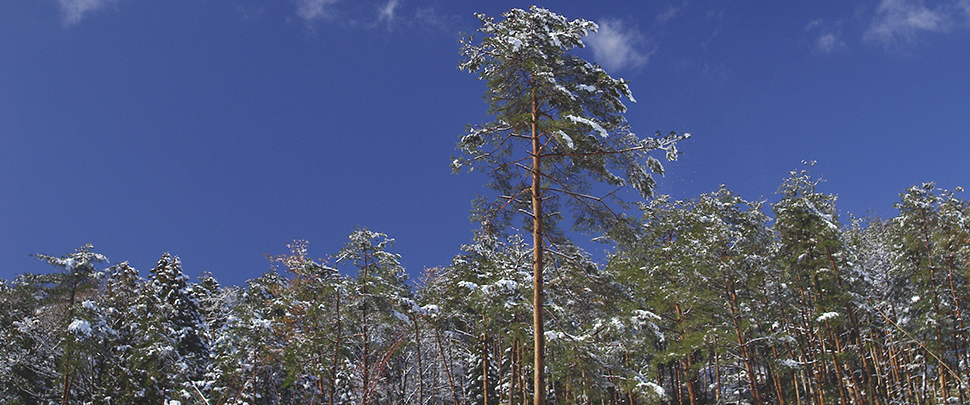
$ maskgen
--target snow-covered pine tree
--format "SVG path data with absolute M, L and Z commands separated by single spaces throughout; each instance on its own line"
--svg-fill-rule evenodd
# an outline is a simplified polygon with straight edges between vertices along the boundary
M 461 389 L 456 379 L 463 365 L 452 355 L 458 351 L 458 339 L 450 339 L 458 334 L 453 332 L 456 327 L 456 319 L 464 317 L 460 308 L 464 305 L 455 305 L 454 301 L 462 296 L 454 294 L 455 287 L 459 284 L 459 280 L 451 268 L 434 267 L 425 269 L 420 279 L 420 288 L 416 293 L 416 302 L 420 307 L 423 332 L 428 338 L 418 340 L 424 344 L 422 352 L 426 353 L 424 362 L 431 363 L 421 374 L 426 374 L 419 387 L 419 397 L 427 402 L 457 405 L 461 404 Z
M 896 293 L 902 295 L 897 303 L 899 313 L 912 318 L 912 322 L 897 322 L 898 326 L 905 327 L 916 341 L 924 357 L 923 372 L 936 378 L 936 386 L 922 389 L 921 395 L 935 397 L 942 401 L 966 396 L 966 373 L 956 373 L 957 368 L 966 367 L 968 338 L 966 324 L 967 309 L 970 305 L 966 265 L 970 251 L 970 203 L 957 197 L 955 193 L 963 190 L 948 191 L 939 188 L 933 183 L 912 186 L 900 195 L 900 201 L 894 206 L 900 213 L 893 221 L 893 243 L 897 247 L 894 270 L 901 282 Z M 929 366 L 926 361 L 936 366 Z
M 595 23 L 580 19 L 570 21 L 558 14 L 533 6 L 528 10 L 512 9 L 498 23 L 492 17 L 478 15 L 482 25 L 479 31 L 486 36 L 478 43 L 472 36 L 461 39 L 463 59 L 459 69 L 477 74 L 489 86 L 485 96 L 495 120 L 482 126 L 471 128 L 457 145 L 465 156 L 453 160 L 453 170 L 458 171 L 465 166 L 484 168 L 492 180 L 489 185 L 500 196 L 492 202 L 483 201 L 479 208 L 479 217 L 485 228 L 501 228 L 520 212 L 527 212 L 525 226 L 533 235 L 534 311 L 534 405 L 545 405 L 543 293 L 544 255 L 551 237 L 557 236 L 558 214 L 564 205 L 576 213 L 575 226 L 581 229 L 616 232 L 617 225 L 627 222 L 609 207 L 615 193 L 598 196 L 591 194 L 594 182 L 616 187 L 631 185 L 645 197 L 651 197 L 655 181 L 648 172 L 664 173 L 660 162 L 647 154 L 653 150 L 664 150 L 669 160 L 677 157 L 676 142 L 689 136 L 673 133 L 665 137 L 639 139 L 630 129 L 622 114 L 627 110 L 620 97 L 632 98 L 627 82 L 610 77 L 602 68 L 568 52 L 583 45 L 581 38 L 598 28 Z
M 408 336 L 406 311 L 403 307 L 410 299 L 411 294 L 406 282 L 405 270 L 400 263 L 400 255 L 388 251 L 394 240 L 385 234 L 362 228 L 354 230 L 349 236 L 347 244 L 336 255 L 336 262 L 352 264 L 358 271 L 352 287 L 353 314 L 357 319 L 353 326 L 356 330 L 351 336 L 355 337 L 351 354 L 356 372 L 354 376 L 356 399 L 362 405 L 383 402 L 382 398 L 388 395 L 385 377 L 391 360 Z
M 139 395 L 145 373 L 133 359 L 138 357 L 135 351 L 143 336 L 138 308 L 140 298 L 144 292 L 144 281 L 135 269 L 126 261 L 105 269 L 104 281 L 98 295 L 97 305 L 103 312 L 107 335 L 98 357 L 103 358 L 100 372 L 91 376 L 97 389 L 92 399 L 95 403 L 136 403 L 140 401 Z
M 664 340 L 655 347 L 661 347 L 654 362 L 669 370 L 675 384 L 669 384 L 668 396 L 676 403 L 695 403 L 701 396 L 698 392 L 698 382 L 695 364 L 699 359 L 705 336 L 712 325 L 714 312 L 712 294 L 716 292 L 711 285 L 713 281 L 709 271 L 713 269 L 705 263 L 707 243 L 697 244 L 698 222 L 695 218 L 696 201 L 670 201 L 662 196 L 643 205 L 643 224 L 636 244 L 613 258 L 613 267 L 620 271 L 621 280 L 630 287 L 640 309 L 653 311 L 663 318 L 657 321 L 662 330 L 668 331 Z
M 284 317 L 281 321 L 288 344 L 285 349 L 284 361 L 288 370 L 287 384 L 292 385 L 302 402 L 312 402 L 324 399 L 330 404 L 338 403 L 337 393 L 347 390 L 349 372 L 346 368 L 348 351 L 349 307 L 351 301 L 349 292 L 350 280 L 334 269 L 307 256 L 307 241 L 297 240 L 287 245 L 291 254 L 274 256 L 273 261 L 282 264 L 290 275 L 285 301 L 289 306 Z
M 815 162 L 804 162 L 809 169 L 792 172 L 777 191 L 783 198 L 772 206 L 776 217 L 774 228 L 780 238 L 774 260 L 780 271 L 780 281 L 791 288 L 792 301 L 797 311 L 788 317 L 796 322 L 790 326 L 791 334 L 799 343 L 799 349 L 803 351 L 804 363 L 811 367 L 810 379 L 816 388 L 812 392 L 817 401 L 840 401 L 844 403 L 862 398 L 856 364 L 846 364 L 846 325 L 854 316 L 855 309 L 843 273 L 847 267 L 836 206 L 836 195 L 820 193 L 816 188 L 822 180 L 813 178 L 809 170 Z
M 3 343 L 0 347 L 0 364 L 0 398 L 5 403 L 58 403 L 62 398 L 61 382 L 62 370 L 58 365 L 63 329 L 61 311 L 53 310 L 64 305 L 51 303 L 58 301 L 58 297 L 49 295 L 46 288 L 54 278 L 49 275 L 28 274 L 19 275 L 3 290 L 2 302 L 4 310 L 0 312 L 0 327 Z
M 467 381 L 466 395 L 473 403 L 492 404 L 501 402 L 514 403 L 526 390 L 521 380 L 522 364 L 518 363 L 516 357 L 521 351 L 521 343 L 527 340 L 529 329 L 527 321 L 531 311 L 530 295 L 531 257 L 528 246 L 516 235 L 502 241 L 492 234 L 477 232 L 473 243 L 461 247 L 464 253 L 453 258 L 448 274 L 452 279 L 446 292 L 440 295 L 439 302 L 451 316 L 449 324 L 463 340 L 464 367 Z M 510 372 L 502 376 L 503 359 Z
M 284 353 L 287 347 L 285 322 L 289 296 L 287 279 L 275 271 L 269 271 L 258 277 L 247 281 L 247 286 L 238 291 L 238 298 L 218 340 L 213 345 L 212 377 L 217 379 L 217 391 L 210 399 L 210 403 L 249 404 L 300 403 L 293 396 L 292 388 L 286 384 L 287 374 Z
M 614 395 L 630 402 L 631 384 L 627 384 L 626 378 L 634 378 L 623 349 L 610 339 L 600 337 L 604 326 L 610 327 L 620 323 L 624 334 L 633 332 L 628 319 L 618 310 L 627 297 L 625 289 L 614 281 L 611 273 L 604 271 L 599 264 L 593 261 L 590 254 L 568 241 L 563 241 L 555 247 L 556 255 L 551 255 L 545 272 L 551 277 L 547 283 L 545 311 L 551 321 L 546 331 L 548 341 L 546 353 L 550 360 L 547 364 L 549 393 L 554 396 L 555 403 L 600 403 Z M 551 395 L 549 401 L 554 402 Z
M 81 302 L 88 302 L 85 294 L 94 289 L 99 275 L 95 264 L 109 261 L 106 257 L 91 250 L 93 247 L 90 243 L 76 249 L 74 253 L 56 257 L 38 254 L 37 258 L 63 270 L 59 273 L 54 274 L 53 284 L 47 291 L 63 301 L 63 353 L 61 357 L 62 379 L 62 403 L 66 405 L 73 400 L 72 385 L 78 370 L 88 365 L 84 353 L 92 348 L 86 338 L 91 335 L 91 320 L 81 315 L 84 311 Z
M 757 400 L 756 383 L 745 376 L 756 374 L 756 345 L 750 343 L 756 330 L 757 309 L 762 306 L 754 293 L 765 278 L 763 256 L 771 242 L 766 216 L 759 211 L 760 204 L 746 201 L 723 187 L 716 192 L 703 194 L 692 200 L 670 201 L 665 196 L 642 204 L 643 217 L 640 232 L 635 239 L 622 244 L 619 252 L 611 258 L 610 267 L 632 295 L 632 310 L 656 312 L 659 328 L 665 332 L 654 345 L 632 342 L 634 363 L 659 365 L 658 374 L 671 376 L 665 381 L 660 381 L 669 400 L 675 402 L 685 402 Z M 737 363 L 727 361 L 733 358 L 740 359 Z M 650 388 L 649 384 L 642 384 L 640 388 Z

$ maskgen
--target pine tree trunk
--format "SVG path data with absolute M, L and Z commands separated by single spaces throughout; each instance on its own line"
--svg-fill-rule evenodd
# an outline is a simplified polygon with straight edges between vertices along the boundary
M 368 392 L 370 386 L 369 375 L 370 369 L 369 358 L 370 354 L 368 328 L 367 324 L 366 293 L 364 295 L 365 302 L 363 306 L 364 307 L 361 318 L 362 342 L 363 346 L 361 375 L 362 381 L 361 391 L 364 396 L 362 399 L 362 404 L 367 405 L 366 393 Z
M 714 361 L 716 384 L 715 403 L 721 403 L 723 390 L 722 383 L 720 368 L 720 359 L 719 352 L 715 348 L 714 353 Z M 714 344 L 717 348 L 717 338 L 715 335 L 714 340 Z
M 482 324 L 483 328 L 482 339 L 482 344 L 481 348 L 482 352 L 482 392 L 483 400 L 482 405 L 488 405 L 489 380 L 488 375 L 488 362 L 489 356 L 488 349 L 488 336 L 485 327 L 486 317 L 483 311 L 482 318 Z
M 339 363 L 340 347 L 342 343 L 342 326 L 340 310 L 341 307 L 340 302 L 340 291 L 337 287 L 335 297 L 335 308 L 336 330 L 336 336 L 334 340 L 333 356 L 331 366 L 330 386 L 328 395 L 329 399 L 329 404 L 334 404 L 337 386 L 337 378 Z
M 832 355 L 834 374 L 837 380 L 837 385 L 839 389 L 839 395 L 841 405 L 846 405 L 849 403 L 848 394 L 848 389 L 844 382 L 843 366 L 840 359 L 841 353 L 840 342 L 836 333 L 832 329 L 828 320 L 824 320 L 827 337 L 834 342 L 835 346 Z
M 541 144 L 538 129 L 538 108 L 535 91 L 532 96 L 531 130 L 532 134 L 532 184 L 531 188 L 533 212 L 533 245 L 534 249 L 533 288 L 533 323 L 534 345 L 534 400 L 533 405 L 546 405 L 545 361 L 545 346 L 543 316 L 544 295 L 543 274 L 543 259 L 544 247 L 541 181 Z
M 73 347 L 74 337 L 69 333 L 65 347 L 64 355 L 65 359 L 63 384 L 64 388 L 62 404 L 66 405 L 69 403 L 72 380 L 72 373 L 71 368 L 73 352 Z M 72 272 L 72 281 L 68 307 L 68 319 L 73 323 L 74 308 L 79 281 L 78 278 L 78 271 L 75 267 Z
M 418 405 L 424 405 L 424 370 L 422 360 L 422 353 L 421 351 L 422 345 L 420 329 L 420 317 L 414 317 L 414 326 L 416 349 L 418 372 Z M 333 404 L 332 399 L 330 404 Z
M 443 345 L 441 341 L 440 332 L 437 324 L 434 324 L 434 328 L 436 341 L 449 384 L 452 394 L 454 405 L 460 405 L 459 397 L 455 387 L 454 380 L 450 367 L 448 363 L 448 359 L 445 354 Z
M 518 397 L 519 377 L 518 373 L 519 369 L 518 359 L 519 347 L 519 342 L 518 338 L 515 338 L 512 343 L 510 354 L 510 372 L 508 402 L 509 405 L 516 405 Z
M 690 405 L 696 405 L 696 397 L 694 379 L 690 374 L 691 359 L 693 354 L 694 353 L 690 352 L 680 361 L 682 362 L 683 382 L 686 386 L 688 394 Z M 679 303 L 675 303 L 674 306 L 677 317 L 676 322 L 680 340 L 683 341 L 685 338 L 681 325 L 684 320 L 682 310 Z
M 756 371 L 754 360 L 750 354 L 748 347 L 739 323 L 739 314 L 737 313 L 738 301 L 734 281 L 730 274 L 725 281 L 725 287 L 727 291 L 729 299 L 729 312 L 732 319 L 734 329 L 740 353 L 744 361 L 745 367 L 748 374 L 749 386 L 751 392 L 753 404 L 758 405 L 762 403 L 759 392 L 757 388 Z
M 675 400 L 678 405 L 682 405 L 683 401 L 682 394 L 683 396 L 682 387 L 682 373 L 679 366 L 679 362 L 674 361 L 668 365 L 668 369 L 669 368 L 672 375 L 672 381 L 674 385 Z
M 778 400 L 779 405 L 786 405 L 786 400 L 783 388 L 782 381 L 781 377 L 777 371 L 773 366 L 769 366 L 769 370 L 773 376 L 773 380 L 776 393 Z M 778 355 L 777 348 L 773 344 L 772 349 L 772 364 L 777 364 L 778 359 Z
M 630 387 L 628 390 L 628 405 L 636 405 L 636 398 L 634 388 Z M 625 352 L 625 367 L 629 370 L 631 369 L 630 356 L 629 352 Z M 585 369 L 584 371 L 584 381 L 585 379 Z

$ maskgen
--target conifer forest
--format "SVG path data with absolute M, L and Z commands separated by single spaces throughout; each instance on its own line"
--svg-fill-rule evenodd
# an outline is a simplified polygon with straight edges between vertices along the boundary
M 482 15 L 478 36 L 462 36 L 460 68 L 486 83 L 490 122 L 466 129 L 450 162 L 455 172 L 474 170 L 488 174 L 487 192 L 473 203 L 474 235 L 448 266 L 405 270 L 389 236 L 363 227 L 351 230 L 343 249 L 316 253 L 307 241 L 295 240 L 267 257 L 272 269 L 240 286 L 222 285 L 211 272 L 191 279 L 177 256 L 165 252 L 148 272 L 108 258 L 88 243 L 69 253 L 36 253 L 51 271 L 0 282 L 0 404 L 399 404 L 404 405 L 699 404 L 970 404 L 970 330 L 962 314 L 970 311 L 970 201 L 931 182 L 901 190 L 892 218 L 839 215 L 836 195 L 823 192 L 809 162 L 781 180 L 773 202 L 747 200 L 725 187 L 681 201 L 654 192 L 663 164 L 650 153 L 675 161 L 687 133 L 638 138 L 624 119 L 622 98 L 633 99 L 626 82 L 569 53 L 596 24 L 535 8 L 509 11 L 498 20 Z M 587 252 L 591 237 L 606 255 Z

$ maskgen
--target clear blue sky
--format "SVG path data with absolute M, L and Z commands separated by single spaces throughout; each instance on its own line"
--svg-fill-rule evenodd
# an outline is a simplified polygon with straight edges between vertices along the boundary
M 478 29 L 475 11 L 496 16 L 512 7 L 527 8 L 532 3 L 395 0 L 7 0 L 0 2 L 0 278 L 50 269 L 29 254 L 61 255 L 87 242 L 116 262 L 127 260 L 145 275 L 165 250 L 181 257 L 185 271 L 194 277 L 206 269 L 226 284 L 239 284 L 270 269 L 264 253 L 281 254 L 292 239 L 308 239 L 314 258 L 337 252 L 355 225 L 390 234 L 409 271 L 446 264 L 471 237 L 470 202 L 484 187 L 480 175 L 451 175 L 448 160 L 465 125 L 487 121 L 482 82 L 459 70 L 458 34 Z M 769 199 L 790 170 L 801 169 L 801 160 L 818 160 L 814 173 L 828 179 L 821 191 L 839 194 L 840 211 L 863 214 L 870 209 L 889 217 L 899 193 L 912 184 L 933 181 L 946 189 L 970 185 L 970 0 L 852 0 L 802 2 L 626 1 L 539 3 L 567 17 L 596 20 L 603 29 L 580 54 L 602 64 L 612 75 L 629 79 L 636 99 L 627 116 L 637 133 L 687 131 L 695 136 L 679 146 L 684 153 L 660 183 L 660 192 L 686 199 L 724 184 L 749 200 Z

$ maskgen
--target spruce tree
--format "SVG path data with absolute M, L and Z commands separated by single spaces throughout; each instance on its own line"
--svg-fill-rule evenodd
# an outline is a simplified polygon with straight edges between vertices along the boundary
M 198 302 L 185 274 L 182 269 L 180 259 L 165 252 L 150 272 L 151 276 L 146 286 L 148 317 L 155 324 L 147 326 L 149 349 L 147 353 L 152 362 L 160 367 L 156 371 L 160 374 L 154 379 L 158 382 L 156 394 L 166 398 L 176 399 L 191 398 L 197 394 L 191 386 L 193 382 L 202 379 L 205 368 L 204 362 L 208 359 L 208 343 L 204 341 L 205 323 Z

